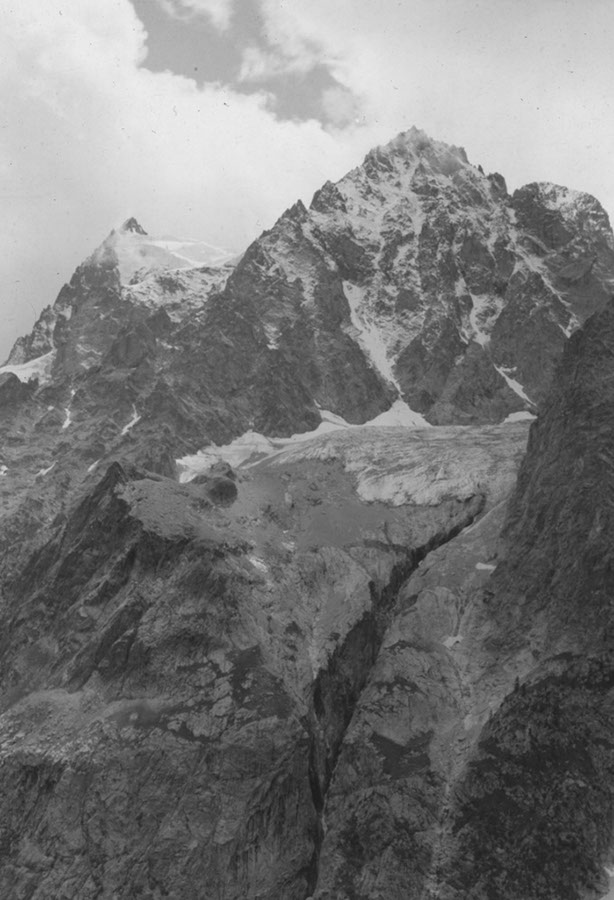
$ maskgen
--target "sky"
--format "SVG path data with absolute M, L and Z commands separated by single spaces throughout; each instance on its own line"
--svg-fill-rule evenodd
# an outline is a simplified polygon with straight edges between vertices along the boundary
M 300 197 L 306 204 L 325 180 L 336 180 L 360 162 L 367 151 L 415 124 L 436 139 L 465 148 L 471 163 L 503 174 L 511 191 L 530 181 L 546 180 L 593 193 L 614 216 L 614 0 L 161 0 L 0 0 L 0 238 L 0 361 L 19 334 L 26 333 L 76 267 L 117 224 L 134 215 L 149 233 L 199 239 L 239 253 Z

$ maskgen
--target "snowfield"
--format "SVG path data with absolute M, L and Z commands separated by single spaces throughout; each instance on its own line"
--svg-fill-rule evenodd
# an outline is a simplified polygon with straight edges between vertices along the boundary
M 347 472 L 354 476 L 357 494 L 366 502 L 381 502 L 394 506 L 409 504 L 434 506 L 449 498 L 464 500 L 482 492 L 488 483 L 492 502 L 507 494 L 515 482 L 517 457 L 524 452 L 528 426 L 522 422 L 517 424 L 479 427 L 451 426 L 423 429 L 413 429 L 401 427 L 364 427 L 333 432 L 285 449 L 271 458 L 270 464 L 280 466 L 310 460 L 339 461 Z
M 7 365 L 0 367 L 0 374 L 10 373 L 16 375 L 22 383 L 27 383 L 31 380 L 37 378 L 40 384 L 47 384 L 51 379 L 51 372 L 56 355 L 56 351 L 52 350 L 46 354 L 28 362 L 19 364 Z
M 213 246 L 201 241 L 166 238 L 159 239 L 123 228 L 110 234 L 100 249 L 110 248 L 115 252 L 122 284 L 128 284 L 136 273 L 142 270 L 179 269 L 207 266 L 216 267 L 224 265 L 231 259 L 232 254 L 228 251 Z
M 282 466 L 311 460 L 340 462 L 345 470 L 354 477 L 358 495 L 366 502 L 377 501 L 394 506 L 410 503 L 420 505 L 436 505 L 449 498 L 465 500 L 481 492 L 484 484 L 489 483 L 491 497 L 505 496 L 514 483 L 517 457 L 524 452 L 529 422 L 517 419 L 498 425 L 481 427 L 469 426 L 409 427 L 404 421 L 403 401 L 397 401 L 390 410 L 365 425 L 353 426 L 331 413 L 322 410 L 322 422 L 315 431 L 284 438 L 272 438 L 250 431 L 225 446 L 212 445 L 194 454 L 176 460 L 180 483 L 187 483 L 222 459 L 234 467 L 250 468 L 263 465 Z

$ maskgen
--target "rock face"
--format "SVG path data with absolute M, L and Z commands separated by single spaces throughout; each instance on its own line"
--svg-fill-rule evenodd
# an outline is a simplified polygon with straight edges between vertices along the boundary
M 254 900 L 595 900 L 608 892 L 612 834 L 613 661 L 610 506 L 614 309 L 608 299 L 614 274 L 614 240 L 605 214 L 595 199 L 555 185 L 530 185 L 509 196 L 501 175 L 484 176 L 463 154 L 414 129 L 368 155 L 361 167 L 317 192 L 309 209 L 298 202 L 233 265 L 195 242 L 152 239 L 134 218 L 112 233 L 80 268 L 0 370 L 0 784 L 0 895 L 12 898 Z
M 502 541 L 497 539 L 504 511 L 498 506 L 449 543 L 429 555 L 401 589 L 378 656 L 347 731 L 328 795 L 317 897 L 499 898 L 503 900 L 600 897 L 607 893 L 612 860 L 614 650 L 612 625 L 610 461 L 613 440 L 610 389 L 614 356 L 614 305 L 608 306 L 571 339 L 560 366 L 555 388 L 531 432 L 528 451 L 509 508 Z
M 477 599 L 489 607 L 476 615 L 489 624 L 485 650 L 501 669 L 516 673 L 515 690 L 494 711 L 454 791 L 451 807 L 451 857 L 444 879 L 456 888 L 449 896 L 487 896 L 540 898 L 600 896 L 607 891 L 606 868 L 611 868 L 613 705 L 613 664 L 611 533 L 611 476 L 612 418 L 610 414 L 614 337 L 614 307 L 610 304 L 571 339 L 563 358 L 556 384 L 545 410 L 533 426 L 527 454 L 511 504 L 505 534 L 505 556 L 488 585 L 488 595 Z M 491 689 L 481 678 L 475 686 L 482 695 Z
M 8 584 L 1 614 L 5 626 L 0 658 L 5 713 L 1 718 L 2 844 L 10 864 L 0 868 L 0 884 L 9 896 L 152 896 L 307 897 L 317 884 L 323 807 L 344 735 L 385 633 L 400 584 L 429 550 L 451 539 L 508 489 L 527 435 L 524 424 L 459 436 L 459 463 L 466 477 L 446 484 L 443 497 L 425 497 L 422 504 L 365 502 L 357 492 L 362 471 L 370 476 L 385 447 L 394 446 L 393 458 L 414 460 L 394 470 L 408 497 L 424 490 L 424 477 L 415 469 L 426 443 L 431 466 L 444 467 L 447 442 L 402 428 L 341 435 L 346 450 L 326 440 L 261 462 L 251 475 L 230 473 L 183 485 L 114 464 Z

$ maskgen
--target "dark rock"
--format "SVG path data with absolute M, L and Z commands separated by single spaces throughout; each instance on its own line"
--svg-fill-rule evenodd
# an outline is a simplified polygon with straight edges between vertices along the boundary
M 463 413 L 466 422 L 483 421 L 500 422 L 511 412 L 526 409 L 526 404 L 508 385 L 500 374 L 493 368 L 491 359 L 483 347 L 473 342 L 448 375 L 445 386 L 441 392 L 438 399 L 429 411 L 429 418 L 435 425 L 449 421 L 451 415 L 456 415 L 462 423 Z
M 500 198 L 505 198 L 508 196 L 507 187 L 504 177 L 499 173 L 489 173 L 488 178 L 492 187 L 493 193 Z
M 221 460 L 210 467 L 209 471 L 213 475 L 220 476 L 233 481 L 237 481 L 237 474 L 233 468 L 226 462 Z
M 15 375 L 11 373 L 2 373 L 0 376 L 0 407 L 14 407 L 26 401 L 33 394 L 33 385 L 24 383 Z
M 420 412 L 428 412 L 441 394 L 457 359 L 465 348 L 453 322 L 447 319 L 433 327 L 431 333 L 416 339 L 400 354 L 396 369 L 403 392 L 412 408 Z
M 607 305 L 614 269 L 614 241 L 606 215 L 593 198 L 549 184 L 530 185 L 508 198 L 504 180 L 468 165 L 465 153 L 413 129 L 368 154 L 363 165 L 316 194 L 309 210 L 297 202 L 229 269 L 126 269 L 121 240 L 133 247 L 144 230 L 131 219 L 86 261 L 10 357 L 16 365 L 56 351 L 47 384 L 25 385 L 8 372 L 0 376 L 2 455 L 0 488 L 0 895 L 85 900 L 101 897 L 328 899 L 583 900 L 606 892 L 611 837 L 612 573 L 611 469 L 614 314 Z M 438 428 L 348 428 L 301 442 L 274 439 L 316 429 L 330 411 L 359 426 L 401 399 Z M 192 467 L 182 458 L 207 448 L 210 459 L 249 431 L 269 436 L 242 466 L 219 462 L 186 484 L 177 479 Z M 489 424 L 540 405 L 516 491 L 507 505 L 528 430 L 526 424 Z
M 147 235 L 147 233 L 138 222 L 134 217 L 130 217 L 121 225 L 120 231 L 126 232 L 130 232 L 135 233 L 141 235 Z
M 500 707 L 490 703 L 493 713 L 456 784 L 451 805 L 450 830 L 441 882 L 451 898 L 494 894 L 502 898 L 582 897 L 608 890 L 603 867 L 611 843 L 610 748 L 614 738 L 604 710 L 611 701 L 614 679 L 614 631 L 611 608 L 613 567 L 610 542 L 612 418 L 609 414 L 614 355 L 614 306 L 609 306 L 572 337 L 563 355 L 551 394 L 532 429 L 528 450 L 511 503 L 505 534 L 506 550 L 476 611 L 476 621 L 488 621 L 484 663 L 492 695 L 493 667 L 519 673 Z
M 537 182 L 525 186 L 514 192 L 512 199 L 512 205 L 522 225 L 527 228 L 549 249 L 554 249 L 566 244 L 572 239 L 574 233 L 567 227 L 562 211 L 544 206 L 541 187 Z
M 233 479 L 212 473 L 198 475 L 193 479 L 191 483 L 205 486 L 206 490 L 206 495 L 215 506 L 227 506 L 232 504 L 237 498 L 238 491 L 236 483 Z
M 155 352 L 155 340 L 151 332 L 145 325 L 137 329 L 124 331 L 117 336 L 110 348 L 108 354 L 108 361 L 111 365 L 132 368 L 136 367 Z

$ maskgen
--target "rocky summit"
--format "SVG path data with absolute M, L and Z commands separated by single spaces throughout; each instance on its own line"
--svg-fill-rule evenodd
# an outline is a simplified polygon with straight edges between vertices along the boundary
M 86 259 L 0 369 L 0 897 L 21 900 L 594 900 L 614 896 L 614 640 L 612 547 L 614 472 L 614 235 L 597 199 L 555 184 L 530 184 L 509 195 L 503 177 L 471 165 L 465 153 L 413 129 L 369 153 L 360 167 L 317 191 L 309 208 L 297 203 L 238 258 L 196 240 L 151 236 L 131 217 Z

